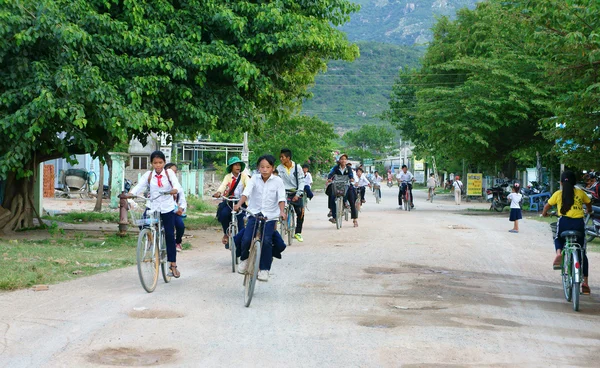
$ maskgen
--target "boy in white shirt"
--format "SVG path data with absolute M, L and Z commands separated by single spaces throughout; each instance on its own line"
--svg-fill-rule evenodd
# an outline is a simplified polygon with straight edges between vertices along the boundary
M 302 167 L 303 171 L 305 175 L 305 182 L 304 193 L 308 196 L 306 197 L 310 200 L 312 199 L 314 195 L 311 190 L 313 182 L 312 175 L 309 170 L 309 165 L 307 164 L 303 164 Z
M 370 183 L 363 173 L 363 169 L 359 167 L 356 171 L 357 176 L 357 180 L 355 181 L 355 185 L 361 196 L 361 203 L 365 203 L 366 201 L 365 197 L 366 187 L 371 187 Z
M 430 200 L 432 195 L 435 195 L 436 182 L 434 173 L 431 173 L 430 176 L 427 181 L 428 193 L 428 201 Z
M 253 175 L 243 192 L 241 199 L 234 207 L 234 211 L 238 211 L 245 202 L 248 201 L 248 210 L 255 216 L 249 216 L 246 226 L 248 230 L 252 229 L 252 231 L 245 231 L 242 240 L 242 251 L 238 268 L 239 274 L 245 274 L 248 264 L 249 250 L 252 240 L 256 223 L 256 219 L 255 215 L 261 213 L 267 220 L 263 230 L 262 239 L 262 247 L 259 268 L 258 280 L 263 281 L 268 281 L 270 268 L 271 268 L 273 257 L 273 234 L 276 230 L 277 219 L 281 217 L 285 221 L 287 216 L 284 210 L 286 201 L 285 187 L 281 178 L 277 176 L 273 175 L 275 159 L 272 155 L 263 155 L 258 159 L 257 164 L 259 169 L 260 175 Z

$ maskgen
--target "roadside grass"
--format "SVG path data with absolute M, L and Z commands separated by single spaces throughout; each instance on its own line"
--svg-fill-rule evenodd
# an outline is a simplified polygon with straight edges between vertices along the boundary
M 537 214 L 534 213 L 530 216 L 524 214 L 524 218 L 529 220 L 533 220 L 546 223 L 548 224 L 548 229 L 550 232 L 550 224 L 558 221 L 558 217 L 541 217 L 539 214 L 542 212 L 538 212 Z M 600 238 L 594 238 L 591 242 L 587 242 L 588 251 L 596 252 L 600 252 Z
M 313 178 L 312 190 L 321 190 L 325 189 L 326 179 L 323 178 L 323 177 L 315 175 Z
M 61 214 L 53 216 L 44 216 L 43 219 L 54 221 L 69 223 L 94 222 L 104 222 L 104 221 L 117 223 L 119 220 L 119 212 L 68 212 L 70 213 Z
M 77 233 L 38 240 L 12 240 L 0 239 L 0 266 L 3 270 L 0 276 L 0 290 L 12 290 L 30 287 L 39 284 L 52 284 L 95 274 L 118 268 L 134 265 L 136 257 L 137 233 L 121 237 L 115 235 L 92 237 L 88 234 L 79 232 Z
M 215 213 L 217 208 L 218 202 L 211 200 L 204 200 L 198 197 L 194 196 L 185 197 L 188 203 L 187 213 L 192 212 L 190 211 L 201 213 Z
M 206 215 L 198 214 L 200 215 L 189 214 L 189 212 L 187 217 L 184 221 L 186 229 L 193 230 L 201 230 L 210 228 L 215 227 L 219 227 L 220 225 L 214 214 Z

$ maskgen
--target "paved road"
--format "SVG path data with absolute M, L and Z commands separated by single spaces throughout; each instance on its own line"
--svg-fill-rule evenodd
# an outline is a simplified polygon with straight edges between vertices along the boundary
M 506 217 L 461 215 L 450 201 L 425 202 L 423 193 L 417 193 L 415 212 L 398 211 L 394 191 L 384 187 L 384 201 L 376 206 L 371 195 L 360 216 L 358 229 L 347 226 L 338 231 L 326 221 L 324 196 L 316 197 L 310 205 L 302 244 L 296 243 L 284 253 L 284 260 L 274 262 L 271 281 L 259 284 L 251 308 L 243 307 L 242 276 L 230 272 L 228 253 L 218 243 L 220 236 L 217 231 L 200 232 L 193 242 L 195 248 L 180 255 L 181 278 L 165 286 L 160 280 L 156 292 L 147 295 L 140 287 L 135 268 L 128 268 L 53 286 L 46 292 L 20 291 L 0 294 L 0 367 L 86 367 L 100 364 L 129 365 L 155 364 L 166 367 L 340 367 L 499 366 L 597 366 L 600 343 L 600 285 L 598 278 L 599 253 L 590 255 L 592 296 L 582 296 L 581 312 L 575 313 L 562 297 L 559 274 L 551 269 L 553 254 L 549 225 L 524 219 L 521 234 L 508 234 L 510 225 Z M 482 208 L 485 204 L 468 204 Z

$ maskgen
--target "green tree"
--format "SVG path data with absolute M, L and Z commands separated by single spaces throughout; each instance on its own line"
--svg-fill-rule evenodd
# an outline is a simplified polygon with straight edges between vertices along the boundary
M 309 163 L 314 171 L 327 168 L 333 165 L 333 139 L 337 137 L 331 124 L 324 122 L 317 118 L 299 115 L 295 115 L 285 119 L 268 121 L 261 125 L 260 130 L 249 137 L 249 144 L 252 151 L 250 158 L 250 165 L 254 168 L 257 158 L 264 154 L 271 154 L 278 159 L 281 148 L 289 148 L 292 152 L 292 159 L 299 164 Z
M 541 135 L 539 120 L 549 115 L 549 100 L 550 92 L 545 83 L 543 66 L 539 63 L 536 46 L 528 43 L 525 37 L 532 29 L 531 24 L 517 13 L 495 1 L 478 4 L 475 10 L 460 10 L 455 22 L 442 17 L 434 28 L 434 39 L 423 59 L 421 70 L 401 73 L 394 87 L 387 116 L 406 138 L 415 142 L 417 154 L 456 160 L 465 159 L 472 164 L 514 163 L 515 153 L 525 147 L 548 151 L 551 143 Z
M 394 143 L 394 133 L 391 128 L 387 126 L 363 125 L 360 129 L 349 131 L 342 137 L 343 140 L 346 144 L 346 149 L 348 154 L 355 158 L 373 158 L 380 157 L 383 153 L 388 153 L 390 148 Z
M 171 2 L 159 0 L 0 0 L 0 161 L 0 176 L 5 182 L 6 192 L 2 206 L 11 212 L 0 221 L 0 227 L 9 230 L 31 225 L 31 178 L 39 162 L 86 152 L 103 158 L 112 147 L 135 137 L 144 140 L 148 133 L 165 131 L 190 135 L 207 132 L 211 129 L 253 128 L 261 118 L 277 115 L 298 106 L 317 72 L 324 69 L 329 59 L 353 60 L 359 52 L 336 27 L 346 22 L 357 7 L 346 0 L 287 1 L 266 2 L 211 0 L 206 1 L 180 0 Z

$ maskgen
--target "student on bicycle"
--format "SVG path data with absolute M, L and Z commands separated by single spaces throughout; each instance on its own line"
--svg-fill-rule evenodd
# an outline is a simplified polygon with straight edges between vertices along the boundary
M 175 225 L 175 208 L 176 204 L 173 195 L 182 194 L 183 190 L 174 172 L 170 169 L 164 169 L 166 162 L 165 155 L 160 151 L 154 151 L 149 158 L 154 169 L 144 174 L 136 186 L 131 189 L 131 194 L 138 195 L 144 192 L 149 186 L 150 192 L 150 198 L 153 199 L 151 211 L 160 211 L 161 221 L 164 228 L 164 232 L 167 251 L 167 259 L 170 264 L 170 268 L 172 275 L 176 278 L 180 278 L 180 273 L 177 269 L 176 258 L 177 253 L 174 233 Z M 161 192 L 168 192 L 172 195 L 162 195 Z
M 238 211 L 242 205 L 248 201 L 248 210 L 254 215 L 261 213 L 267 220 L 263 230 L 262 239 L 261 257 L 259 267 L 258 281 L 268 281 L 273 258 L 273 237 L 276 227 L 278 218 L 282 218 L 283 221 L 287 220 L 285 211 L 286 195 L 283 180 L 278 176 L 273 175 L 275 159 L 272 155 L 263 155 L 258 159 L 257 164 L 259 168 L 260 175 L 254 175 L 250 180 L 242 195 L 240 200 L 234 207 L 234 211 Z M 250 245 L 253 239 L 256 222 L 256 216 L 249 216 L 246 228 L 253 231 L 245 231 L 242 240 L 241 262 L 238 267 L 238 272 L 243 274 L 247 271 Z
M 431 172 L 430 176 L 427 181 L 428 192 L 428 196 L 427 200 L 429 201 L 430 200 L 432 195 L 435 195 L 435 189 L 437 184 L 435 178 L 435 174 Z
M 366 201 L 365 197 L 366 187 L 371 187 L 371 184 L 363 173 L 363 169 L 359 167 L 356 171 L 356 175 L 357 177 L 355 183 L 358 193 L 360 193 L 361 199 L 361 203 L 365 203 Z
M 557 230 L 554 239 L 556 254 L 553 264 L 553 269 L 560 269 L 562 262 L 561 252 L 564 247 L 564 238 L 560 237 L 561 233 L 568 230 L 574 230 L 579 232 L 583 235 L 576 240 L 582 247 L 585 246 L 585 233 L 584 212 L 583 205 L 586 205 L 588 212 L 592 211 L 591 201 L 584 191 L 575 187 L 576 183 L 576 179 L 575 174 L 571 171 L 565 171 L 561 176 L 561 185 L 562 189 L 555 192 L 544 207 L 542 215 L 546 217 L 552 206 L 556 205 L 559 218 L 557 222 Z M 590 294 L 590 288 L 588 284 L 588 271 L 589 267 L 587 254 L 584 252 L 582 265 L 584 278 L 582 285 L 582 294 Z
M 351 183 L 354 182 L 354 178 L 352 170 L 347 165 L 348 156 L 346 154 L 342 154 L 339 158 L 338 164 L 332 168 L 328 176 L 326 192 L 328 196 L 328 206 L 330 210 L 330 217 L 329 221 L 336 224 L 336 216 L 337 214 L 335 201 L 336 197 L 333 188 L 333 184 L 331 184 L 335 175 L 347 175 Z M 357 221 L 358 215 L 355 205 L 356 196 L 354 190 L 350 187 L 347 191 L 343 201 L 348 201 L 351 211 L 351 215 L 355 227 L 359 226 Z
M 412 189 L 412 184 L 415 179 L 412 173 L 407 170 L 407 165 L 402 165 L 401 170 L 396 176 L 399 186 L 399 193 L 398 198 L 399 206 L 402 207 L 402 200 L 405 193 L 405 189 L 409 191 L 411 208 L 414 208 Z
M 303 164 L 302 167 L 305 177 L 305 183 L 304 192 L 308 199 L 310 200 L 312 199 L 314 195 L 311 189 L 312 187 L 313 182 L 312 175 L 309 170 L 310 170 L 310 168 L 308 164 Z
M 286 148 L 282 148 L 279 156 L 281 164 L 277 167 L 278 175 L 283 181 L 285 188 L 289 205 L 293 206 L 296 216 L 296 225 L 294 237 L 300 242 L 303 242 L 302 233 L 304 218 L 304 211 L 302 197 L 304 193 L 305 183 L 305 176 L 301 166 L 292 161 L 292 151 Z
M 187 207 L 187 202 L 185 197 L 185 193 L 183 191 L 173 196 L 176 203 L 175 212 L 175 231 L 176 235 L 175 239 L 177 252 L 182 252 L 182 239 L 185 230 L 184 219 L 186 216 L 185 212 Z M 165 170 L 170 169 L 177 175 L 178 167 L 173 163 L 169 163 L 165 166 Z
M 224 178 L 220 186 L 212 197 L 218 198 L 222 196 L 222 195 L 228 198 L 240 198 L 244 189 L 249 181 L 250 180 L 247 174 L 243 172 L 246 164 L 237 157 L 230 157 L 226 170 L 228 174 Z M 219 205 L 217 211 L 217 218 L 222 226 L 223 234 L 222 242 L 225 246 L 225 249 L 229 249 L 228 236 L 227 232 L 231 221 L 231 217 L 232 207 L 231 202 L 222 201 Z M 244 228 L 243 213 L 241 213 L 237 216 L 238 226 L 239 231 Z
M 373 177 L 373 191 L 375 191 L 375 187 L 378 186 L 379 188 L 379 192 L 378 190 L 380 200 L 381 198 L 381 184 L 383 180 L 383 177 L 379 175 L 378 171 L 375 171 Z

